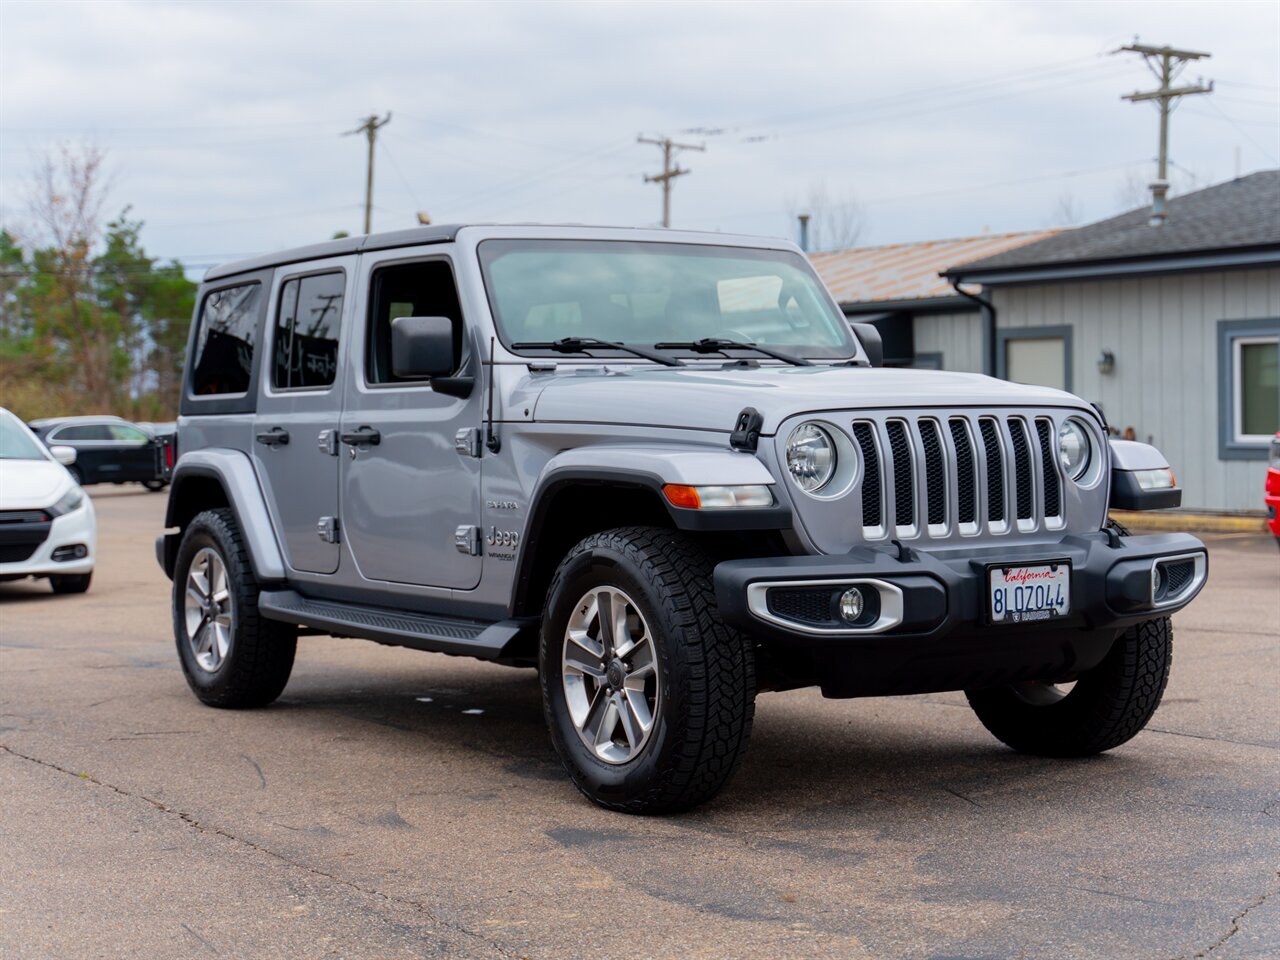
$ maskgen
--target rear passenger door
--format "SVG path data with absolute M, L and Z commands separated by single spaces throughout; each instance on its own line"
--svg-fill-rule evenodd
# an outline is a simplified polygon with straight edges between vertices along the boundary
M 156 479 L 158 474 L 155 444 L 152 437 L 139 428 L 130 424 L 113 423 L 108 426 L 114 446 L 114 461 L 118 468 L 118 479 L 132 481 L 144 481 Z
M 342 332 L 349 311 L 347 290 L 355 264 L 355 256 L 312 262 L 303 269 L 280 268 L 273 281 L 254 430 L 253 457 L 289 566 L 297 571 L 331 575 L 338 569 L 340 556 L 338 514 L 339 446 L 337 432 L 341 402 Z

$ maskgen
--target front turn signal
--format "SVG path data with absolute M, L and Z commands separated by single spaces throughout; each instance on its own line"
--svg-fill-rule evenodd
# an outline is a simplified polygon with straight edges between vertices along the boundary
M 664 495 L 671 505 L 686 509 L 718 509 L 748 507 L 765 507 L 773 505 L 773 497 L 768 485 L 716 485 L 698 486 L 678 484 L 666 484 L 663 488 Z

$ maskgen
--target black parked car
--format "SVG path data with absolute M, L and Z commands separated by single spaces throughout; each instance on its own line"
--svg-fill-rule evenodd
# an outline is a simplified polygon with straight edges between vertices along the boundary
M 77 452 L 76 462 L 68 468 L 79 484 L 141 482 L 148 490 L 159 491 L 167 485 L 164 472 L 165 440 L 157 437 L 129 421 L 114 416 L 82 416 L 36 420 L 29 423 L 30 428 L 47 446 L 62 445 L 74 448 Z

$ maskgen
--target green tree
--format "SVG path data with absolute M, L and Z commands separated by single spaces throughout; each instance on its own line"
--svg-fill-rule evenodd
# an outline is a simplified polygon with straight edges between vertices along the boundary
M 147 255 L 140 240 L 143 222 L 130 219 L 128 207 L 102 230 L 99 215 L 105 196 L 104 154 L 92 148 L 62 148 L 43 162 L 32 181 L 29 206 L 33 218 L 40 226 L 37 236 L 25 246 L 10 233 L 0 230 L 0 403 L 24 417 L 79 413 L 116 413 L 137 418 L 167 419 L 176 413 L 186 338 L 196 288 L 176 261 L 161 265 Z

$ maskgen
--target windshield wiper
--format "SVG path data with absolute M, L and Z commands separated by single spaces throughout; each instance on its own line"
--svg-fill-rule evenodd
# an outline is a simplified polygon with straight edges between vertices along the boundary
M 693 342 L 664 342 L 655 344 L 655 349 L 686 349 L 698 353 L 721 353 L 728 349 L 746 349 L 793 365 L 808 366 L 814 365 L 810 360 L 785 352 L 747 342 L 743 342 L 722 338 L 704 338 Z
M 528 349 L 549 350 L 560 353 L 585 353 L 594 348 L 619 350 L 667 366 L 685 366 L 684 362 L 649 348 L 588 337 L 566 337 L 554 341 L 532 342 L 523 342 L 511 344 L 513 349 Z

